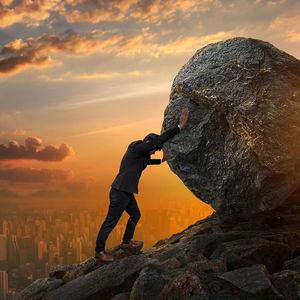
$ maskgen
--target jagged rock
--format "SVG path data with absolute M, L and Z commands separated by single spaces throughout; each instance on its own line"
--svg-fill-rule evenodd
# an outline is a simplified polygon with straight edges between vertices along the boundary
M 49 276 L 52 277 L 59 279 L 62 279 L 67 272 L 71 272 L 79 266 L 77 265 L 81 265 L 82 263 L 78 264 L 74 264 L 62 265 L 58 265 L 54 267 L 50 270 Z M 89 259 L 91 259 L 90 257 Z M 83 263 L 85 263 L 84 261 Z
M 252 238 L 248 239 L 241 239 L 224 243 L 217 247 L 211 256 L 211 258 L 217 258 L 224 257 L 227 262 L 227 266 L 228 270 L 233 270 L 245 266 L 250 266 L 256 263 L 264 264 L 271 273 L 278 271 L 281 267 L 284 260 L 288 258 L 291 252 L 288 245 L 259 238 Z
M 207 258 L 211 258 L 211 256 L 217 247 L 223 243 L 235 240 L 237 240 L 245 238 L 250 238 L 255 236 L 255 232 L 225 232 L 212 234 L 205 234 L 195 235 L 191 240 L 189 243 L 189 247 L 194 251 L 198 250 L 198 252 L 205 256 Z
M 184 272 L 168 282 L 163 289 L 158 298 L 159 299 L 168 299 L 172 300 L 189 299 L 198 294 L 201 293 L 201 287 L 200 280 L 197 275 L 193 273 L 190 271 L 186 271 Z
M 293 258 L 300 256 L 300 246 L 297 247 L 296 245 L 293 255 Z
M 53 269 L 50 273 L 50 277 L 61 278 L 63 282 L 67 282 L 72 280 L 82 275 L 87 273 L 92 270 L 96 269 L 104 265 L 104 264 L 94 257 L 91 257 L 81 263 L 63 266 L 58 266 Z M 120 259 L 124 257 L 141 253 L 141 250 L 143 246 L 143 242 L 137 247 L 133 248 L 123 249 L 118 246 L 116 246 L 105 251 L 111 254 L 114 258 L 116 260 Z
M 285 299 L 290 300 L 299 300 L 300 298 L 300 273 L 295 271 L 289 270 L 283 270 L 282 272 L 276 273 L 271 276 L 271 279 L 273 284 L 281 294 L 285 296 Z
M 284 270 L 288 269 L 289 270 L 296 271 L 300 273 L 300 256 L 299 256 L 295 258 L 290 260 L 285 261 L 282 268 Z
M 99 267 L 104 264 L 98 262 L 100 261 L 93 257 L 91 257 L 82 262 L 82 263 L 63 266 L 58 266 L 54 268 L 55 269 L 50 272 L 50 277 L 61 278 L 63 281 L 65 283 L 74 279 L 88 272 L 90 269 Z
M 165 260 L 166 261 L 155 263 L 157 265 L 164 271 L 176 269 L 180 268 L 182 265 L 176 257 L 174 257 L 170 258 Z
M 190 270 L 197 273 L 205 272 L 214 273 L 226 272 L 227 270 L 226 259 L 224 259 L 223 257 L 219 259 L 213 259 L 211 260 L 205 259 L 198 261 L 188 263 L 187 265 Z
M 57 288 L 63 284 L 63 281 L 59 279 L 49 278 L 43 278 L 35 280 L 32 284 L 28 286 L 14 297 L 14 300 L 38 300 L 42 298 L 46 293 L 52 290 Z
M 148 265 L 142 269 L 137 280 L 135 282 L 132 288 L 130 296 L 130 300 L 151 299 L 157 299 L 166 282 L 160 269 L 153 265 Z
M 111 298 L 110 300 L 129 300 L 130 298 L 130 293 L 128 292 L 124 292 L 126 293 L 120 293 Z
M 121 292 L 129 291 L 133 283 L 136 279 L 140 270 L 150 261 L 145 254 L 139 254 L 139 255 L 124 257 L 124 258 L 105 265 L 87 274 L 78 277 L 45 295 L 43 300 L 54 300 L 58 299 L 63 300 L 80 300 L 89 298 L 90 299 L 97 299 L 100 295 L 102 300 L 110 299 L 115 295 Z
M 167 161 L 171 169 L 197 197 L 209 204 L 221 215 L 234 215 L 239 216 L 277 208 L 300 185 L 300 61 L 266 42 L 254 39 L 238 37 L 206 46 L 198 50 L 180 70 L 173 81 L 169 103 L 165 110 L 162 132 L 177 123 L 182 107 L 188 107 L 190 111 L 189 119 L 185 128 L 171 140 L 164 144 Z
M 228 272 L 218 275 L 218 277 L 223 279 L 229 282 L 243 291 L 257 297 L 263 297 L 263 299 L 285 299 L 274 287 L 271 282 L 269 278 L 269 274 L 264 265 L 251 265 L 253 266 L 240 268 L 236 270 Z
M 195 300 L 230 300 L 240 300 L 244 299 L 251 300 L 266 300 L 263 299 L 247 297 L 247 294 L 240 289 L 236 287 L 228 282 L 218 277 L 214 274 L 207 274 L 201 273 L 199 275 L 200 283 L 202 288 L 199 294 L 194 297 L 189 298 Z

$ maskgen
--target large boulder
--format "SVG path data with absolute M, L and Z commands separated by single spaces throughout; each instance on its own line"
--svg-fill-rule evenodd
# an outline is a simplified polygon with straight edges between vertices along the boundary
M 165 110 L 161 132 L 178 123 L 178 117 L 182 108 L 189 107 L 190 116 L 186 127 L 177 135 L 165 144 L 164 148 L 170 168 L 197 197 L 209 204 L 221 215 L 246 215 L 278 207 L 299 186 L 300 178 L 300 60 L 278 49 L 267 42 L 250 38 L 237 37 L 232 39 L 208 45 L 198 50 L 180 70 L 173 81 L 169 103 Z

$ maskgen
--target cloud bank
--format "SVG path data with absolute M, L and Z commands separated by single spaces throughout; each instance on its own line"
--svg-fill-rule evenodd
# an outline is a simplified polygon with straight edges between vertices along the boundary
M 70 179 L 73 177 L 73 172 L 69 170 L 59 169 L 47 169 L 43 168 L 39 169 L 31 168 L 19 167 L 10 168 L 0 169 L 0 180 L 8 181 L 13 183 L 17 182 L 24 183 L 46 183 L 54 181 L 62 181 Z
M 8 160 L 25 159 L 31 159 L 43 161 L 61 161 L 70 156 L 73 156 L 75 153 L 73 149 L 68 145 L 64 143 L 58 147 L 53 145 L 48 145 L 38 149 L 42 144 L 42 140 L 36 137 L 29 137 L 25 139 L 24 145 L 20 145 L 17 141 L 13 140 L 9 141 L 7 146 L 3 144 L 0 144 L 0 161 Z

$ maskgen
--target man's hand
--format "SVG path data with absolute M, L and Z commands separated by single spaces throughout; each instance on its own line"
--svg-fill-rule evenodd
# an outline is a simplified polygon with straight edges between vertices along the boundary
M 179 121 L 179 126 L 181 130 L 185 125 L 188 119 L 189 112 L 188 108 L 184 108 L 181 112 L 180 118 Z

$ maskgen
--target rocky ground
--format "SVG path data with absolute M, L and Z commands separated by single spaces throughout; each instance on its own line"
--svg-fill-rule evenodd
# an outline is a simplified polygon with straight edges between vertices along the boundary
M 244 299 L 300 299 L 300 188 L 281 206 L 274 210 L 253 215 L 247 218 L 221 218 L 216 214 L 199 221 L 169 238 L 158 242 L 148 250 L 135 253 L 125 252 L 117 247 L 109 250 L 117 257 L 115 262 L 105 265 L 99 264 L 93 257 L 78 265 L 61 266 L 52 271 L 48 278 L 37 280 L 21 292 L 15 299 L 69 299 L 111 299 L 115 300 L 128 299 L 202 299 L 227 300 Z

